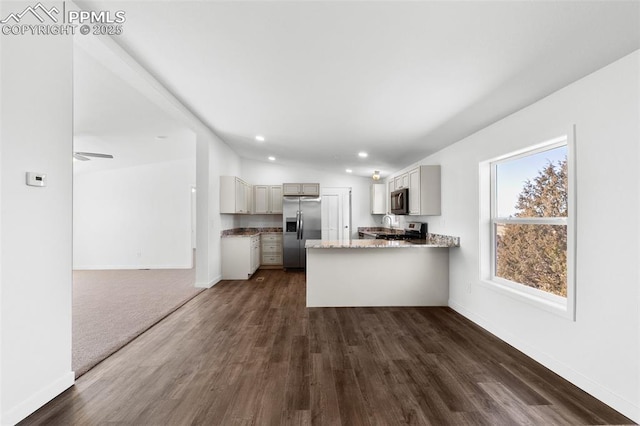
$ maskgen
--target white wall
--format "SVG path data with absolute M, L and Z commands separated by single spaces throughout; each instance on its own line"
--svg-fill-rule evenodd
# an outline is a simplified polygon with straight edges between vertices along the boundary
M 636 421 L 640 421 L 640 369 L 639 272 L 637 264 L 639 257 L 639 156 L 640 50 L 584 78 L 532 105 L 423 160 L 418 164 L 442 164 L 442 217 L 424 217 L 431 232 L 461 236 L 461 247 L 450 251 L 450 306 L 577 385 Z M 479 284 L 479 162 L 564 134 L 573 123 L 576 127 L 577 215 L 577 293 L 575 322 L 509 297 Z
M 191 187 L 195 185 L 195 154 L 193 159 L 187 159 L 93 172 L 74 174 L 73 269 L 149 269 L 192 268 L 191 231 Z
M 21 36 L 2 36 L 0 54 L 1 79 L 0 84 L 0 202 L 1 206 L 0 229 L 1 234 L 0 261 L 0 425 L 14 424 L 73 384 L 74 377 L 71 366 L 72 160 L 72 43 L 71 37 Z M 47 173 L 48 186 L 43 188 L 28 187 L 24 184 L 26 170 Z M 25 6 L 21 3 L 6 4 L 0 4 L 0 16 Z
M 240 158 L 219 138 L 214 134 L 206 129 L 200 129 L 196 138 L 196 185 L 198 189 L 197 193 L 196 278 L 196 286 L 207 288 L 221 280 L 221 251 L 220 234 L 223 229 L 229 229 L 238 226 L 238 221 L 235 215 L 226 215 L 220 214 L 220 175 L 240 175 Z
M 352 235 L 357 239 L 357 227 L 380 225 L 381 215 L 371 216 L 370 211 L 370 186 L 373 181 L 369 178 L 325 172 L 306 167 L 285 166 L 275 163 L 268 163 L 251 160 L 242 159 L 242 171 L 240 175 L 244 180 L 251 184 L 277 185 L 288 182 L 307 182 L 320 183 L 320 187 L 352 187 Z M 277 214 L 277 220 L 269 215 L 239 215 L 239 222 L 241 227 L 262 226 L 282 226 L 282 216 Z

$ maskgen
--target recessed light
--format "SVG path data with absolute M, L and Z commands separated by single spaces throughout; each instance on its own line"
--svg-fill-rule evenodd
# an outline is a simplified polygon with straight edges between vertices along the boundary
M 274 161 L 277 159 L 273 156 L 269 156 L 268 158 L 270 161 Z
M 346 171 L 345 169 L 346 173 L 352 173 L 352 169 L 346 169 Z
M 163 135 L 158 135 L 154 138 L 157 140 L 162 140 L 167 139 L 167 136 Z
M 359 157 L 364 158 L 368 157 L 368 154 L 365 152 L 359 152 L 358 155 Z
M 265 137 L 261 135 L 257 135 L 256 137 L 255 135 L 255 139 L 260 142 L 264 142 L 265 141 Z

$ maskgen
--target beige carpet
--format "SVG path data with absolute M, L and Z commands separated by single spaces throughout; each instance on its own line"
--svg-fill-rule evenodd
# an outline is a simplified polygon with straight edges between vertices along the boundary
M 203 290 L 194 287 L 195 275 L 194 269 L 169 269 L 165 270 L 121 270 L 73 271 L 73 349 L 72 366 L 77 378 L 108 356 L 119 349 Z

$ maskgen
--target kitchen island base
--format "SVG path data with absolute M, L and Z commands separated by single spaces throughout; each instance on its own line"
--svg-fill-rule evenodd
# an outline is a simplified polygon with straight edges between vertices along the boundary
M 307 307 L 362 307 L 385 306 L 447 306 L 449 294 L 449 249 L 441 247 L 399 248 L 395 247 L 373 248 L 307 248 Z

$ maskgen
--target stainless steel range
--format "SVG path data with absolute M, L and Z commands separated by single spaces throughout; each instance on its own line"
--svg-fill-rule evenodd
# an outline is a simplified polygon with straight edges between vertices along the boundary
M 378 233 L 376 239 L 395 240 L 401 240 L 415 242 L 427 239 L 426 238 L 427 232 L 427 223 L 413 222 L 409 222 L 404 230 L 404 233 Z

